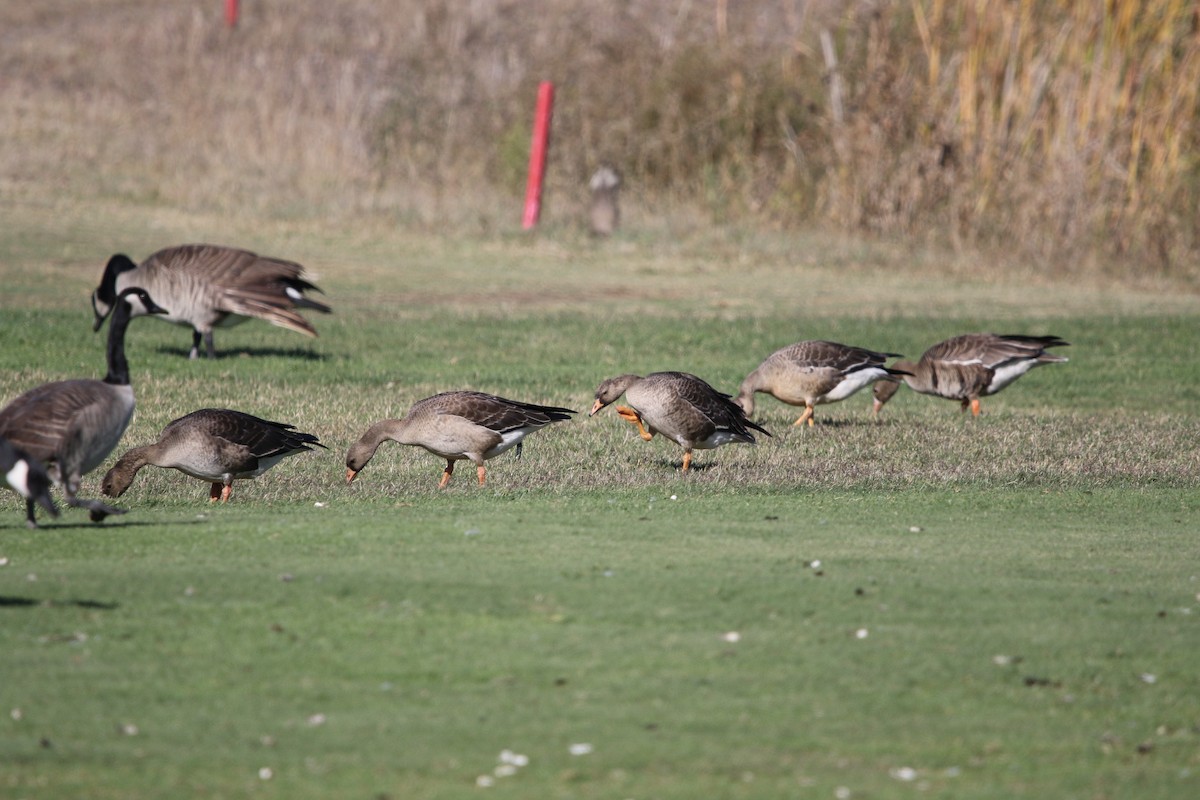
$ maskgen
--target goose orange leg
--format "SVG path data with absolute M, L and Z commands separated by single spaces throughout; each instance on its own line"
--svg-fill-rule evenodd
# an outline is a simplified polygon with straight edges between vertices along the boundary
M 220 497 L 221 503 L 226 503 L 230 499 L 232 492 L 232 483 L 223 486 L 221 492 Z
M 440 489 L 444 489 L 450 481 L 454 470 L 454 460 L 447 460 L 447 465 L 439 482 L 438 487 Z
M 815 424 L 814 417 L 814 406 L 806 406 L 805 410 L 793 425 L 796 426 L 800 426 L 807 421 L 808 426 L 813 426 Z
M 689 470 L 692 458 L 692 450 L 688 449 L 689 450 L 685 450 L 682 466 L 682 472 L 686 473 Z
M 980 402 L 978 398 L 972 398 L 970 401 L 970 406 L 973 416 L 979 416 L 981 413 L 981 409 Z
M 650 441 L 654 435 L 646 430 L 640 417 L 636 411 L 629 407 L 625 406 L 618 406 L 615 410 L 619 416 L 637 427 L 640 437 L 646 441 Z
M 477 465 L 477 470 L 478 482 L 480 486 L 485 485 L 486 469 L 484 465 L 480 464 L 481 465 Z

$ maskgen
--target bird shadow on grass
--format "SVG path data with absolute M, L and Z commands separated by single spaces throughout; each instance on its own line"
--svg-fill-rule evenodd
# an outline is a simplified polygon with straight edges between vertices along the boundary
M 0 609 L 7 608 L 56 607 L 72 607 L 93 610 L 115 610 L 120 606 L 116 603 L 83 599 L 54 600 L 0 595 Z
M 676 475 L 686 478 L 687 474 L 694 472 L 702 472 L 718 466 L 718 462 L 700 462 L 693 460 L 689 467 L 688 473 L 682 472 L 682 459 L 656 458 L 652 462 L 655 466 L 673 471 Z
M 833 417 L 831 418 L 817 418 L 814 428 L 855 429 L 878 427 L 889 424 L 889 420 L 871 417 L 865 418 L 850 417 L 846 418 Z M 776 422 L 772 425 L 771 423 L 764 423 L 775 437 L 791 432 L 810 429 L 808 425 L 796 426 L 790 422 L 784 426 Z
M 120 529 L 136 527 L 171 525 L 172 527 L 181 525 L 204 524 L 207 520 L 195 519 L 189 519 L 177 521 L 173 520 L 169 522 L 155 521 L 124 520 L 118 515 L 111 515 L 104 522 L 95 522 L 85 519 L 58 523 L 51 521 L 40 521 L 38 527 L 31 532 L 35 534 L 49 534 L 57 531 L 86 530 L 101 532 L 107 528 Z M 0 531 L 11 530 L 29 530 L 23 522 L 6 525 L 0 525 Z
M 329 355 L 305 348 L 249 347 L 241 348 L 229 348 L 217 351 L 215 361 L 221 361 L 231 359 L 254 357 L 268 357 L 287 358 L 313 362 L 329 361 Z M 186 360 L 190 352 L 188 348 L 177 347 L 162 345 L 157 348 L 158 353 L 177 356 Z M 202 355 L 196 360 L 201 362 L 209 360 L 207 356 Z

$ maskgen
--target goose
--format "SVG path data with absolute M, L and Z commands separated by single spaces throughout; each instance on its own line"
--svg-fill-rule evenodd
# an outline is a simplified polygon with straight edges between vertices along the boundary
M 41 463 L 13 445 L 6 439 L 0 436 L 0 473 L 3 473 L 9 486 L 26 501 L 26 520 L 29 528 L 36 528 L 35 503 L 40 506 L 53 517 L 57 517 L 59 513 L 50 496 L 49 489 L 53 483 Z
M 902 378 L 914 391 L 959 401 L 964 411 L 969 407 L 975 417 L 981 414 L 980 397 L 995 394 L 1035 367 L 1047 364 L 1068 362 L 1068 358 L 1046 352 L 1048 347 L 1069 346 L 1067 342 L 1056 336 L 999 335 L 988 333 L 974 333 L 953 337 L 930 347 L 916 364 L 898 360 L 892 368 L 909 372 Z M 875 408 L 877 412 L 892 397 L 899 387 L 899 382 L 881 381 L 874 386 Z
M 798 342 L 775 351 L 744 379 L 735 400 L 748 416 L 754 413 L 756 392 L 764 392 L 789 405 L 806 407 L 794 425 L 814 425 L 814 410 L 816 405 L 840 401 L 878 380 L 908 374 L 901 370 L 885 367 L 888 358 L 899 358 L 900 354 L 878 352 L 828 341 L 811 340 Z
M 456 461 L 470 459 L 476 466 L 479 485 L 484 485 L 486 477 L 485 461 L 495 457 L 514 447 L 520 448 L 525 437 L 554 422 L 568 420 L 575 412 L 569 409 L 521 402 L 477 391 L 449 391 L 426 398 L 414 404 L 403 419 L 384 419 L 369 427 L 357 442 L 349 448 L 346 459 L 346 483 L 351 483 L 374 455 L 378 447 L 386 440 L 419 447 L 446 460 L 446 466 L 437 488 L 445 488 L 451 479 Z
M 139 267 L 125 254 L 114 254 L 108 262 L 99 285 L 91 296 L 97 331 L 110 311 L 117 292 L 133 286 L 143 287 L 171 309 L 164 320 L 193 328 L 193 342 L 188 358 L 198 359 L 203 338 L 208 358 L 215 358 L 213 327 L 234 325 L 253 317 L 314 337 L 318 334 L 310 323 L 293 309 L 304 308 L 330 314 L 331 307 L 305 297 L 304 291 L 320 289 L 302 277 L 304 269 L 299 263 L 263 256 L 243 249 L 207 244 L 190 244 L 163 249 L 151 255 Z
M 750 428 L 770 436 L 769 431 L 749 420 L 741 406 L 697 376 L 682 372 L 666 371 L 651 373 L 644 377 L 634 374 L 627 374 L 603 380 L 595 392 L 595 402 L 590 412 L 591 417 L 625 393 L 630 406 L 616 406 L 617 414 L 635 426 L 643 440 L 650 441 L 657 432 L 684 448 L 682 472 L 689 471 L 694 449 L 713 449 L 732 442 L 755 443 L 755 438 Z
M 236 410 L 221 408 L 204 408 L 176 419 L 166 426 L 155 443 L 127 450 L 103 478 L 101 489 L 106 496 L 121 497 L 129 487 L 138 471 L 148 465 L 175 469 L 191 477 L 210 482 L 210 502 L 229 502 L 233 480 L 257 478 L 287 457 L 312 450 L 312 445 L 326 449 L 313 434 L 299 432 L 291 425 L 270 421 Z
M 115 448 L 133 415 L 135 403 L 124 346 L 125 334 L 132 316 L 144 314 L 166 314 L 143 288 L 131 288 L 121 292 L 116 301 L 107 343 L 108 372 L 103 380 L 81 379 L 58 381 L 39 385 L 16 398 L 0 411 L 0 435 L 8 438 L 16 446 L 47 466 L 47 472 L 54 482 L 62 486 L 68 506 L 89 508 L 92 521 L 99 522 L 110 514 L 124 513 L 123 509 L 112 508 L 97 500 L 80 499 L 76 496 L 83 476 L 98 466 Z

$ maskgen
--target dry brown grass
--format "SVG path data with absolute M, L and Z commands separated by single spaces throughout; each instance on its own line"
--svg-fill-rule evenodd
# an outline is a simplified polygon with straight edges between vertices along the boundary
M 231 216 L 357 220 L 369 213 L 415 225 L 490 231 L 513 228 L 523 184 L 531 107 L 537 81 L 552 78 L 559 86 L 546 208 L 548 222 L 578 224 L 588 177 L 600 160 L 614 161 L 626 175 L 625 217 L 631 230 L 688 210 L 721 220 L 819 224 L 1002 251 L 1011 261 L 1070 275 L 1099 263 L 1123 274 L 1153 273 L 1194 280 L 1200 263 L 1196 164 L 1200 39 L 1196 9 L 1178 0 L 1058 6 L 1029 1 L 957 5 L 938 0 L 846 4 L 823 0 L 797 5 L 705 3 L 468 3 L 364 0 L 247 3 L 239 29 L 226 30 L 218 2 L 185 5 L 134 0 L 0 5 L 0 188 L 8 202 L 105 196 L 129 202 Z M 839 67 L 829 71 L 818 38 L 826 31 Z M 846 96 L 840 118 L 830 108 L 834 77 Z

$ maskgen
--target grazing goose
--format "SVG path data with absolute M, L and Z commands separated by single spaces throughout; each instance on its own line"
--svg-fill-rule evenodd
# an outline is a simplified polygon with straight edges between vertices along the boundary
M 128 489 L 137 471 L 148 465 L 176 469 L 189 476 L 211 482 L 210 502 L 228 502 L 234 479 L 255 479 L 288 456 L 313 450 L 309 445 L 325 448 L 315 435 L 296 431 L 292 425 L 269 421 L 235 410 L 210 408 L 198 410 L 173 421 L 164 428 L 156 443 L 128 450 L 107 473 L 102 482 L 102 493 L 117 498 Z
M 136 314 L 165 314 L 144 289 L 133 288 L 122 291 L 116 301 L 107 343 L 108 372 L 103 380 L 78 379 L 47 383 L 27 391 L 0 410 L 0 436 L 6 437 L 16 446 L 46 465 L 49 476 L 63 488 L 68 506 L 89 508 L 91 520 L 99 522 L 108 514 L 125 513 L 95 500 L 86 500 L 76 497 L 83 476 L 103 462 L 120 440 L 134 412 L 135 403 L 124 347 L 125 334 L 132 316 Z
M 564 408 L 538 405 L 515 401 L 477 391 L 450 391 L 418 401 L 403 419 L 386 419 L 372 425 L 348 451 L 346 459 L 346 480 L 348 485 L 373 457 L 380 444 L 389 439 L 401 444 L 418 446 L 446 460 L 446 466 L 438 486 L 443 489 L 450 481 L 456 461 L 468 459 L 476 465 L 479 484 L 484 485 L 486 474 L 485 461 L 521 444 L 524 437 L 554 422 L 568 420 L 574 411 Z
M 304 291 L 319 289 L 302 277 L 304 267 L 297 263 L 263 256 L 242 249 L 206 244 L 195 244 L 167 248 L 154 253 L 139 266 L 122 253 L 112 256 L 92 297 L 97 331 L 112 308 L 113 297 L 123 289 L 134 286 L 142 287 L 171 309 L 165 321 L 193 328 L 193 342 L 189 358 L 198 359 L 202 337 L 208 358 L 215 358 L 213 327 L 237 324 L 252 316 L 312 337 L 317 335 L 312 325 L 293 309 L 304 307 L 329 314 L 330 307 L 305 297 Z
M 747 419 L 742 407 L 698 377 L 684 372 L 655 372 L 644 377 L 629 374 L 607 379 L 600 384 L 595 393 L 596 400 L 590 412 L 592 416 L 625 394 L 630 406 L 616 406 L 617 414 L 635 426 L 643 440 L 650 441 L 657 432 L 684 447 L 682 472 L 690 470 L 693 449 L 713 449 L 732 442 L 755 443 L 755 438 L 748 427 L 771 436 L 766 429 Z
M 893 368 L 910 372 L 902 378 L 914 391 L 959 401 L 964 411 L 969 407 L 975 417 L 980 414 L 980 397 L 995 394 L 1009 385 L 1032 368 L 1045 364 L 1067 362 L 1067 358 L 1046 352 L 1047 347 L 1068 346 L 1067 342 L 1056 336 L 997 335 L 987 332 L 957 336 L 930 347 L 916 364 L 900 361 L 893 364 Z M 876 412 L 889 400 L 899 387 L 899 382 L 879 381 L 874 388 Z
M 36 529 L 35 504 L 40 505 L 53 517 L 57 517 L 59 513 L 50 496 L 49 489 L 53 483 L 41 463 L 24 452 L 15 447 L 6 439 L 0 436 L 0 473 L 3 473 L 10 487 L 26 500 L 26 518 L 28 527 Z
M 796 406 L 802 405 L 806 408 L 793 425 L 814 425 L 814 409 L 816 405 L 835 402 L 845 399 L 864 387 L 880 379 L 907 374 L 901 370 L 885 367 L 885 361 L 900 354 L 878 352 L 828 341 L 802 341 L 775 351 L 744 379 L 735 400 L 749 416 L 754 413 L 754 393 L 765 392 L 785 403 Z

